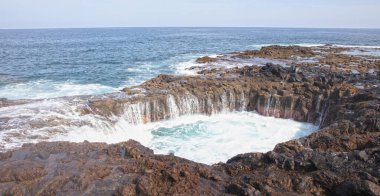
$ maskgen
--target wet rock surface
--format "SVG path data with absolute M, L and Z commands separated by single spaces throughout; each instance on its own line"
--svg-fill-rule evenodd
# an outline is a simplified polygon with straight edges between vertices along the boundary
M 341 52 L 349 49 L 326 46 L 310 48 L 298 47 L 270 46 L 258 51 L 250 51 L 238 52 L 211 58 L 198 59 L 199 65 L 196 76 L 161 75 L 138 86 L 124 89 L 119 95 L 106 95 L 99 97 L 86 97 L 86 104 L 78 109 L 82 115 L 97 115 L 110 121 L 116 116 L 127 119 L 131 123 L 147 123 L 189 114 L 213 114 L 225 111 L 256 111 L 263 115 L 287 118 L 318 124 L 321 130 L 306 137 L 279 144 L 272 151 L 265 153 L 248 153 L 235 156 L 225 163 L 216 164 L 211 166 L 200 164 L 171 155 L 156 155 L 149 149 L 132 140 L 119 144 L 54 142 L 50 143 L 24 144 L 22 148 L 0 153 L 0 192 L 6 195 L 174 195 L 371 195 L 380 195 L 380 82 L 379 78 L 380 58 L 346 55 Z M 245 61 L 256 58 L 270 58 L 286 62 L 286 66 L 273 63 L 256 64 L 225 68 L 215 67 L 215 63 L 233 63 L 239 60 Z M 1 107 L 11 104 L 8 100 L 1 100 Z M 10 119 L 0 119 L 6 123 Z

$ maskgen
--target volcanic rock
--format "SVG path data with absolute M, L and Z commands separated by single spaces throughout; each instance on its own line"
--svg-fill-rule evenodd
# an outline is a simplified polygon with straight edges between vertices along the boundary
M 215 58 L 214 58 L 206 56 L 204 57 L 199 58 L 195 61 L 198 63 L 204 63 L 215 62 L 219 59 Z

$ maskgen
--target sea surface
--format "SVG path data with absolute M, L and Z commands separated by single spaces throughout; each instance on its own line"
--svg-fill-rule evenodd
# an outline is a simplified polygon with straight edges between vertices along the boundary
M 160 74 L 187 74 L 186 68 L 193 66 L 197 57 L 250 49 L 258 49 L 263 46 L 275 44 L 282 45 L 291 45 L 314 46 L 329 44 L 353 47 L 370 48 L 380 47 L 380 29 L 295 29 L 273 28 L 103 28 L 99 29 L 47 29 L 25 30 L 0 30 L 0 98 L 16 99 L 39 99 L 25 104 L 4 107 L 0 107 L 0 151 L 19 147 L 25 143 L 35 143 L 43 141 L 65 141 L 80 142 L 85 141 L 115 143 L 132 139 L 136 140 L 160 154 L 172 154 L 203 163 L 211 164 L 227 160 L 237 154 L 251 152 L 268 152 L 278 143 L 305 136 L 317 130 L 317 125 L 270 117 L 265 117 L 253 112 L 232 112 L 206 116 L 199 114 L 146 124 L 129 124 L 128 115 L 117 116 L 111 121 L 95 114 L 83 115 L 77 110 L 79 104 L 85 101 L 75 95 L 96 95 L 115 92 L 125 87 L 139 84 Z M 356 48 L 350 54 L 363 53 L 363 51 Z M 364 51 L 364 53 L 372 55 L 373 51 Z
M 46 29 L 24 30 L 0 30 L 0 98 L 17 99 L 36 99 L 78 95 L 99 94 L 113 92 L 127 86 L 137 85 L 160 74 L 176 74 L 183 73 L 183 69 L 190 66 L 196 57 L 250 49 L 257 49 L 265 45 L 277 44 L 286 45 L 296 44 L 303 45 L 314 45 L 327 44 L 365 46 L 380 46 L 380 29 L 315 29 L 273 28 L 101 28 L 97 29 Z

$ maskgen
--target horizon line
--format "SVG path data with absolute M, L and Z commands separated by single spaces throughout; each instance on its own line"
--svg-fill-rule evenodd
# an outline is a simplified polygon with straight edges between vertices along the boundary
M 89 27 L 42 27 L 20 28 L 0 28 L 0 30 L 39 30 L 60 29 L 105 29 L 130 28 L 257 28 L 288 29 L 359 29 L 376 30 L 380 29 L 380 27 L 293 27 L 277 26 L 279 27 L 271 26 L 91 26 Z

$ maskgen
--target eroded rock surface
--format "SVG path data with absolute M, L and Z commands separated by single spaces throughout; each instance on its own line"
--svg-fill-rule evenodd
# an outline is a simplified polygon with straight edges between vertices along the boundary
M 194 162 L 170 155 L 156 155 L 149 149 L 132 140 L 123 143 L 110 145 L 84 142 L 79 144 L 65 142 L 26 144 L 21 148 L 0 154 L 0 192 L 6 195 L 180 195 L 380 195 L 380 106 L 379 73 L 380 61 L 378 57 L 353 56 L 341 53 L 349 49 L 325 46 L 312 48 L 272 46 L 258 51 L 237 52 L 216 57 L 198 59 L 200 66 L 191 68 L 197 70 L 198 76 L 186 76 L 161 75 L 138 86 L 124 89 L 118 94 L 82 98 L 87 101 L 77 108 L 81 115 L 96 115 L 112 123 L 116 117 L 126 119 L 131 123 L 146 123 L 175 117 L 186 114 L 212 114 L 224 111 L 256 111 L 263 115 L 287 118 L 314 123 L 320 125 L 320 130 L 306 137 L 279 144 L 269 153 L 248 153 L 235 156 L 225 163 L 221 163 L 210 166 Z M 249 59 L 268 58 L 287 64 L 286 66 L 267 62 L 262 65 L 258 65 Z M 243 66 L 224 68 L 217 65 L 225 63 L 235 63 L 243 60 Z M 34 126 L 40 126 L 62 122 L 55 119 Z M 1 100 L 0 108 L 12 104 L 8 100 Z M 1 122 L 5 122 L 4 127 L 12 120 L 3 118 Z

